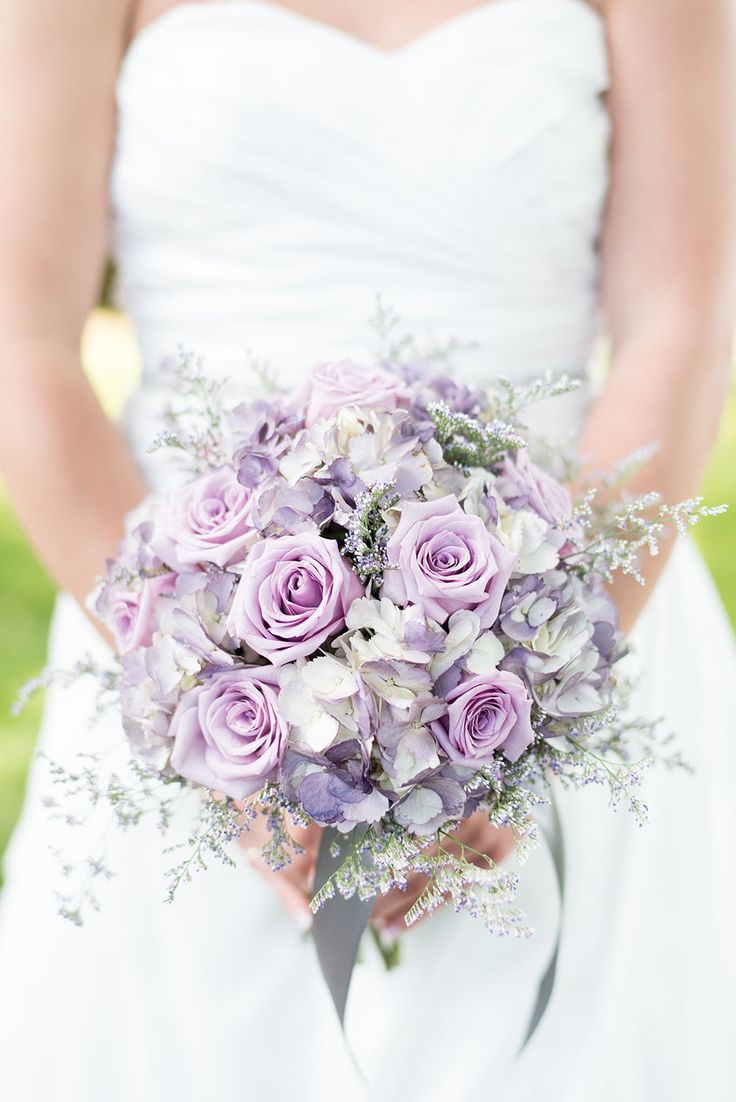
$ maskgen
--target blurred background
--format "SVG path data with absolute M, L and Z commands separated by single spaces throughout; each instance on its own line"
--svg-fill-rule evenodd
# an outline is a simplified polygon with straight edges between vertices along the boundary
M 11 511 L 2 483 L 0 483 L 0 856 L 20 810 L 27 768 L 32 754 L 43 701 L 37 697 L 19 718 L 11 716 L 11 707 L 21 685 L 41 670 L 45 660 L 46 634 L 54 596 L 53 585 L 31 551 Z M 736 627 L 736 382 L 722 424 L 718 444 L 702 489 L 709 504 L 728 503 L 731 511 L 725 516 L 706 522 L 696 529 L 696 536 L 717 582 L 732 621 Z M 139 366 L 134 339 L 124 315 L 104 306 L 90 316 L 83 342 L 83 364 L 107 412 L 117 414 L 138 376 Z

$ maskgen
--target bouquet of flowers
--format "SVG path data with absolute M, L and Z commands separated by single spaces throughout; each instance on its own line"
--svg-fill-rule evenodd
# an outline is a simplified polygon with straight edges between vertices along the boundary
M 104 697 L 118 706 L 143 787 L 132 794 L 119 781 L 97 792 L 112 802 L 124 826 L 138 820 L 145 798 L 167 803 L 179 790 L 201 790 L 201 816 L 187 856 L 172 871 L 174 886 L 211 852 L 229 861 L 228 845 L 262 815 L 271 833 L 263 855 L 275 870 L 288 863 L 296 847 L 290 827 L 315 823 L 324 828 L 313 908 L 318 915 L 340 900 L 357 901 L 362 931 L 376 895 L 405 885 L 409 873 L 424 873 L 427 887 L 405 917 L 408 924 L 447 901 L 481 918 L 493 932 L 523 931 L 522 917 L 512 906 L 516 877 L 453 840 L 456 824 L 478 811 L 514 831 L 521 851 L 538 839 L 534 811 L 557 785 L 605 784 L 641 818 L 646 810 L 634 792 L 654 731 L 625 713 L 626 684 L 616 671 L 626 648 L 606 585 L 615 569 L 636 574 L 639 549 L 654 550 L 663 523 L 686 527 L 708 512 L 697 499 L 669 509 L 650 496 L 611 504 L 611 493 L 581 492 L 576 506 L 562 480 L 573 470 L 557 453 L 535 463 L 523 418 L 530 403 L 572 389 L 570 381 L 543 379 L 520 387 L 502 381 L 483 391 L 459 384 L 427 363 L 324 363 L 313 368 L 298 392 L 228 406 L 222 385 L 207 379 L 199 362 L 183 353 L 174 369 L 177 393 L 184 401 L 154 445 L 178 450 L 186 462 L 180 484 L 164 495 L 152 494 L 128 519 L 126 535 L 94 597 L 94 607 L 118 643 L 115 670 L 97 671 Z M 337 953 L 334 931 L 325 956 Z

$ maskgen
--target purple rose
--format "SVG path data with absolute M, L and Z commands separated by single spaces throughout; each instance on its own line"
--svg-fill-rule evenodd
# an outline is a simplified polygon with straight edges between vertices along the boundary
M 416 604 L 431 618 L 442 624 L 454 611 L 473 610 L 481 619 L 481 627 L 489 627 L 497 618 L 501 600 L 511 574 L 515 558 L 489 531 L 480 517 L 465 513 L 453 495 L 425 502 L 410 502 L 404 505 L 399 523 L 387 544 L 388 568 L 385 572 L 381 595 L 401 605 Z
M 364 595 L 364 587 L 340 553 L 337 543 L 309 531 L 300 535 L 264 539 L 254 547 L 247 558 L 233 603 L 228 622 L 230 634 L 278 666 L 311 654 L 344 626 L 346 613 L 353 602 Z
M 362 367 L 346 360 L 335 363 L 322 363 L 314 367 L 305 385 L 295 396 L 294 402 L 297 407 L 305 409 L 305 424 L 310 427 L 317 419 L 333 417 L 347 406 L 354 405 L 377 410 L 395 410 L 406 393 L 406 388 L 399 377 L 382 369 Z
M 113 635 L 118 653 L 124 656 L 139 648 L 149 646 L 158 624 L 159 597 L 174 593 L 176 577 L 172 572 L 143 579 L 140 589 L 122 588 L 114 583 L 105 586 L 96 604 L 96 610 Z
M 557 526 L 569 520 L 573 510 L 572 500 L 568 491 L 562 484 L 535 464 L 530 458 L 526 449 L 519 449 L 515 453 L 506 455 L 495 485 L 500 495 L 514 507 L 528 506 L 550 525 Z
M 532 701 L 523 682 L 515 674 L 505 671 L 495 671 L 491 674 L 472 677 L 462 682 L 447 695 L 448 713 L 431 724 L 432 731 L 441 747 L 453 762 L 478 766 L 492 762 L 496 751 L 500 751 L 510 761 L 516 761 L 534 739 L 530 718 Z
M 239 482 L 235 471 L 227 466 L 198 477 L 170 495 L 156 523 L 156 529 L 151 541 L 160 557 L 171 566 L 180 569 L 203 563 L 211 563 L 223 568 L 243 560 L 247 550 L 259 536 L 251 520 L 252 502 L 252 490 Z
M 279 713 L 277 672 L 271 667 L 258 666 L 228 670 L 214 674 L 201 684 L 183 694 L 173 716 L 169 732 L 174 741 L 171 765 L 182 776 L 198 784 L 241 800 L 260 790 L 266 781 L 274 780 L 287 745 L 288 726 Z

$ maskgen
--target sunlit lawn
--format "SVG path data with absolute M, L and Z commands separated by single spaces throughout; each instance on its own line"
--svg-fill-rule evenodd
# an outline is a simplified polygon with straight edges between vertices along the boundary
M 43 666 L 45 638 L 54 592 L 49 580 L 28 547 L 0 489 L 0 854 L 20 810 L 24 780 L 39 719 L 40 701 L 35 702 L 20 718 L 12 718 L 9 713 L 17 688 Z M 697 534 L 733 619 L 736 625 L 736 567 L 733 562 L 736 549 L 736 392 L 734 388 L 714 459 L 706 479 L 705 492 L 710 503 L 726 501 L 733 507 L 727 516 L 702 526 Z M 108 409 L 116 411 L 135 378 L 135 353 L 128 331 L 114 315 L 100 312 L 91 324 L 85 349 L 85 361 Z

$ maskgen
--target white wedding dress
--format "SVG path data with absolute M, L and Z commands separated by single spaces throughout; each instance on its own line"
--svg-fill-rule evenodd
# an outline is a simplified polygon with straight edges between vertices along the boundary
M 93 818 L 71 841 L 41 806 L 51 787 L 43 762 L 33 768 L 25 810 L 8 854 L 0 924 L 0 1082 L 7 1102 L 240 1102 L 244 1099 L 439 1102 L 489 1097 L 500 1102 L 726 1102 L 736 1077 L 736 981 L 733 945 L 736 746 L 732 700 L 736 685 L 736 656 L 729 627 L 708 575 L 689 542 L 679 546 L 635 633 L 646 675 L 636 706 L 648 715 L 664 714 L 695 773 L 653 772 L 645 786 L 652 822 L 640 829 L 598 789 L 559 795 L 568 874 L 556 985 L 546 1014 L 525 1052 L 517 1055 L 561 920 L 551 857 L 541 847 L 523 868 L 520 900 L 537 932 L 528 940 L 497 940 L 464 915 L 441 912 L 405 937 L 403 966 L 386 974 L 369 943 L 356 973 L 348 1019 L 350 1042 L 369 1084 L 356 1073 L 316 965 L 312 946 L 243 857 L 235 871 L 215 865 L 164 905 L 162 840 L 152 825 L 110 839 L 115 879 L 100 886 L 101 909 L 79 930 L 56 915 L 57 866 L 49 845 L 92 849 L 101 825 Z M 284 384 L 295 384 L 315 358 L 364 357 L 371 347 L 370 319 L 378 292 L 419 340 L 476 342 L 455 355 L 458 374 L 475 383 L 500 373 L 525 378 L 549 370 L 584 374 L 596 332 L 597 238 L 607 183 L 609 123 L 602 97 L 608 80 L 605 27 L 583 0 L 497 0 L 477 6 L 389 56 L 330 27 L 258 0 L 182 3 L 143 31 L 126 56 L 118 82 L 119 127 L 112 179 L 115 243 L 125 304 L 137 326 L 146 372 L 125 419 L 133 445 L 153 483 L 167 476 L 146 452 L 163 398 L 160 362 L 180 345 L 206 354 L 208 367 L 251 395 L 262 384 L 250 357 L 270 359 Z M 90 733 L 88 689 L 49 692 L 40 743 L 52 759 L 70 764 L 80 746 L 109 747 L 109 763 L 122 757 L 120 731 L 111 718 Z M 87 649 L 104 656 L 104 646 L 69 598 L 60 598 L 52 630 L 51 661 L 67 664 Z M 551 426 L 558 433 L 580 427 L 585 397 L 568 401 Z

